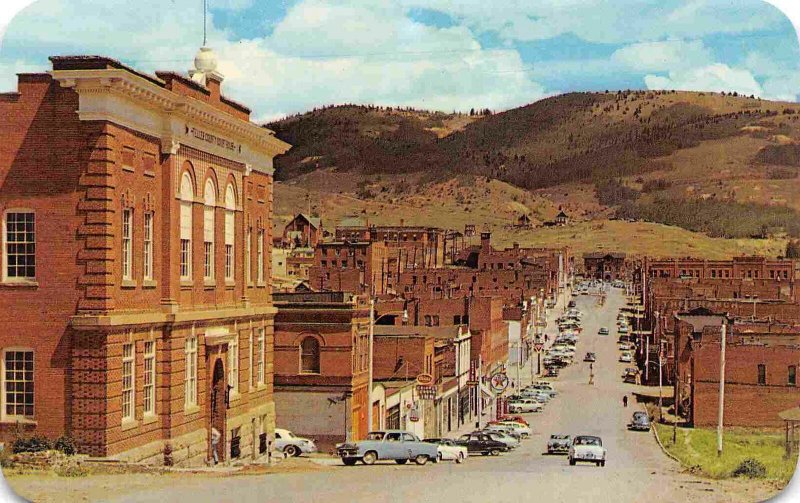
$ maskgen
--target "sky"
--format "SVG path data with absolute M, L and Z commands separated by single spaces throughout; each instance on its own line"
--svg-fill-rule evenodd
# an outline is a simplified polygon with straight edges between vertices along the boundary
M 778 8 L 758 0 L 356 0 L 208 0 L 208 44 L 217 52 L 225 94 L 252 107 L 254 120 L 265 121 L 331 104 L 354 103 L 414 107 L 447 111 L 485 108 L 500 111 L 564 92 L 621 89 L 671 89 L 709 91 L 732 91 L 772 99 L 796 101 L 800 98 L 800 53 L 797 34 L 788 18 Z M 16 72 L 47 71 L 49 55 L 98 54 L 112 57 L 143 71 L 167 70 L 188 71 L 203 39 L 203 0 L 38 0 L 12 19 L 0 44 L 0 91 L 15 90 Z

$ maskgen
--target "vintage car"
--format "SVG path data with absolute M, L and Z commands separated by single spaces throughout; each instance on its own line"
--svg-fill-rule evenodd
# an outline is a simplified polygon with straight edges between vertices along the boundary
M 499 425 L 489 425 L 482 431 L 485 433 L 492 439 L 503 443 L 507 445 L 509 449 L 517 449 L 521 444 L 521 438 L 519 434 L 512 431 Z
M 489 424 L 498 424 L 498 423 L 511 421 L 516 422 L 522 424 L 526 426 L 530 426 L 527 420 L 525 420 L 522 416 L 516 415 L 505 415 L 501 417 L 496 421 L 490 421 Z
M 569 465 L 574 466 L 579 461 L 590 462 L 594 463 L 598 466 L 604 466 L 606 461 L 607 451 L 602 445 L 602 441 L 600 437 L 594 436 L 580 435 L 575 437 L 568 451 Z
M 497 456 L 502 452 L 506 452 L 510 449 L 505 443 L 494 440 L 487 433 L 476 431 L 470 434 L 463 435 L 457 440 L 457 444 L 467 447 L 468 453 L 477 453 L 483 455 L 488 455 Z
M 609 333 L 609 332 L 608 328 L 604 327 L 601 327 L 598 332 L 599 335 L 608 335 Z
M 543 405 L 534 398 L 521 398 L 514 401 L 510 401 L 508 405 L 510 413 L 522 413 L 541 412 L 543 409 Z
M 571 435 L 561 434 L 552 434 L 549 439 L 547 446 L 547 450 L 548 454 L 564 453 L 568 453 L 572 440 Z
M 468 450 L 466 446 L 460 445 L 454 440 L 445 438 L 431 438 L 423 440 L 424 442 L 434 444 L 438 446 L 438 461 L 451 460 L 461 464 L 468 456 Z
M 275 440 L 273 446 L 275 450 L 282 452 L 288 457 L 300 456 L 303 453 L 314 453 L 318 450 L 313 440 L 296 436 L 290 431 L 285 429 L 275 428 Z
M 596 360 L 596 356 L 594 352 L 587 352 L 585 356 L 583 361 L 586 362 L 595 362 Z
M 545 377 L 558 377 L 559 373 L 558 369 L 554 367 L 547 367 L 545 373 Z
M 624 363 L 632 363 L 632 354 L 629 352 L 624 352 L 620 355 L 619 360 L 619 362 Z
M 398 464 L 404 464 L 411 459 L 420 465 L 426 464 L 429 460 L 436 462 L 438 458 L 438 449 L 437 445 L 421 441 L 416 435 L 407 431 L 400 430 L 372 431 L 367 436 L 366 440 L 346 443 L 337 446 L 337 454 L 348 467 L 354 465 L 360 460 L 366 465 L 371 465 L 380 460 L 393 460 Z
M 498 424 L 509 427 L 511 432 L 518 434 L 521 439 L 529 438 L 532 434 L 532 430 L 529 426 L 520 424 L 516 422 L 510 421 L 504 421 Z
M 642 411 L 633 412 L 633 416 L 631 422 L 627 426 L 628 429 L 634 431 L 649 431 L 651 426 L 650 419 L 646 413 Z

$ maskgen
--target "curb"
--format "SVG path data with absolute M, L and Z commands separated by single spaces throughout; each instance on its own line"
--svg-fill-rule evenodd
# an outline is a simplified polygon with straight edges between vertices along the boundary
M 664 446 L 661 441 L 656 428 L 655 423 L 651 427 L 654 436 L 660 448 L 665 455 L 674 461 L 678 463 L 683 467 L 686 467 L 682 461 L 668 451 Z

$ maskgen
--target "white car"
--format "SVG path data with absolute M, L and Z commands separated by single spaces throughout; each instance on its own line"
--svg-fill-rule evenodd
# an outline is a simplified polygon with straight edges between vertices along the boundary
M 605 466 L 607 451 L 603 446 L 601 438 L 596 436 L 590 436 L 582 435 L 574 438 L 568 452 L 569 465 L 574 466 L 579 461 L 588 462 L 592 462 L 599 466 Z
M 425 439 L 424 442 L 437 444 L 438 454 L 438 461 L 444 461 L 451 460 L 461 464 L 468 456 L 467 446 L 458 445 L 455 440 L 444 438 L 435 438 L 433 439 Z
M 622 353 L 619 358 L 619 362 L 626 363 L 632 363 L 632 356 L 630 353 L 626 352 L 627 353 Z
M 513 431 L 519 435 L 523 439 L 530 437 L 532 435 L 532 431 L 530 427 L 523 424 L 512 421 L 503 421 L 505 422 L 498 423 L 504 426 L 511 427 Z
M 290 431 L 285 429 L 275 428 L 275 435 L 274 449 L 284 453 L 288 457 L 294 457 L 299 456 L 303 453 L 312 453 L 318 450 L 313 440 L 296 436 Z
M 505 444 L 510 449 L 515 449 L 520 446 L 520 441 L 502 431 L 508 427 L 500 425 L 489 425 L 483 430 L 491 439 Z
M 521 413 L 540 412 L 544 409 L 541 403 L 534 399 L 529 398 L 527 399 L 522 399 L 509 402 L 509 413 Z

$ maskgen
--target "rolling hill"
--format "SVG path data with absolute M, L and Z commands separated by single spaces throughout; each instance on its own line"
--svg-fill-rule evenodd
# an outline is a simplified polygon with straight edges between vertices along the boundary
M 358 213 L 375 221 L 426 223 L 460 229 L 466 222 L 494 228 L 504 241 L 547 242 L 547 235 L 565 239 L 578 249 L 596 249 L 603 240 L 658 255 L 728 256 L 744 253 L 780 254 L 786 237 L 800 235 L 799 214 L 800 125 L 795 105 L 727 94 L 662 91 L 621 91 L 600 93 L 573 93 L 550 98 L 502 113 L 471 115 L 353 105 L 328 107 L 266 125 L 295 147 L 276 161 L 276 225 L 298 211 L 318 212 L 331 228 L 340 216 Z M 561 207 L 571 216 L 576 238 L 561 228 L 517 229 L 512 225 L 520 214 L 528 214 L 536 225 L 551 220 Z

